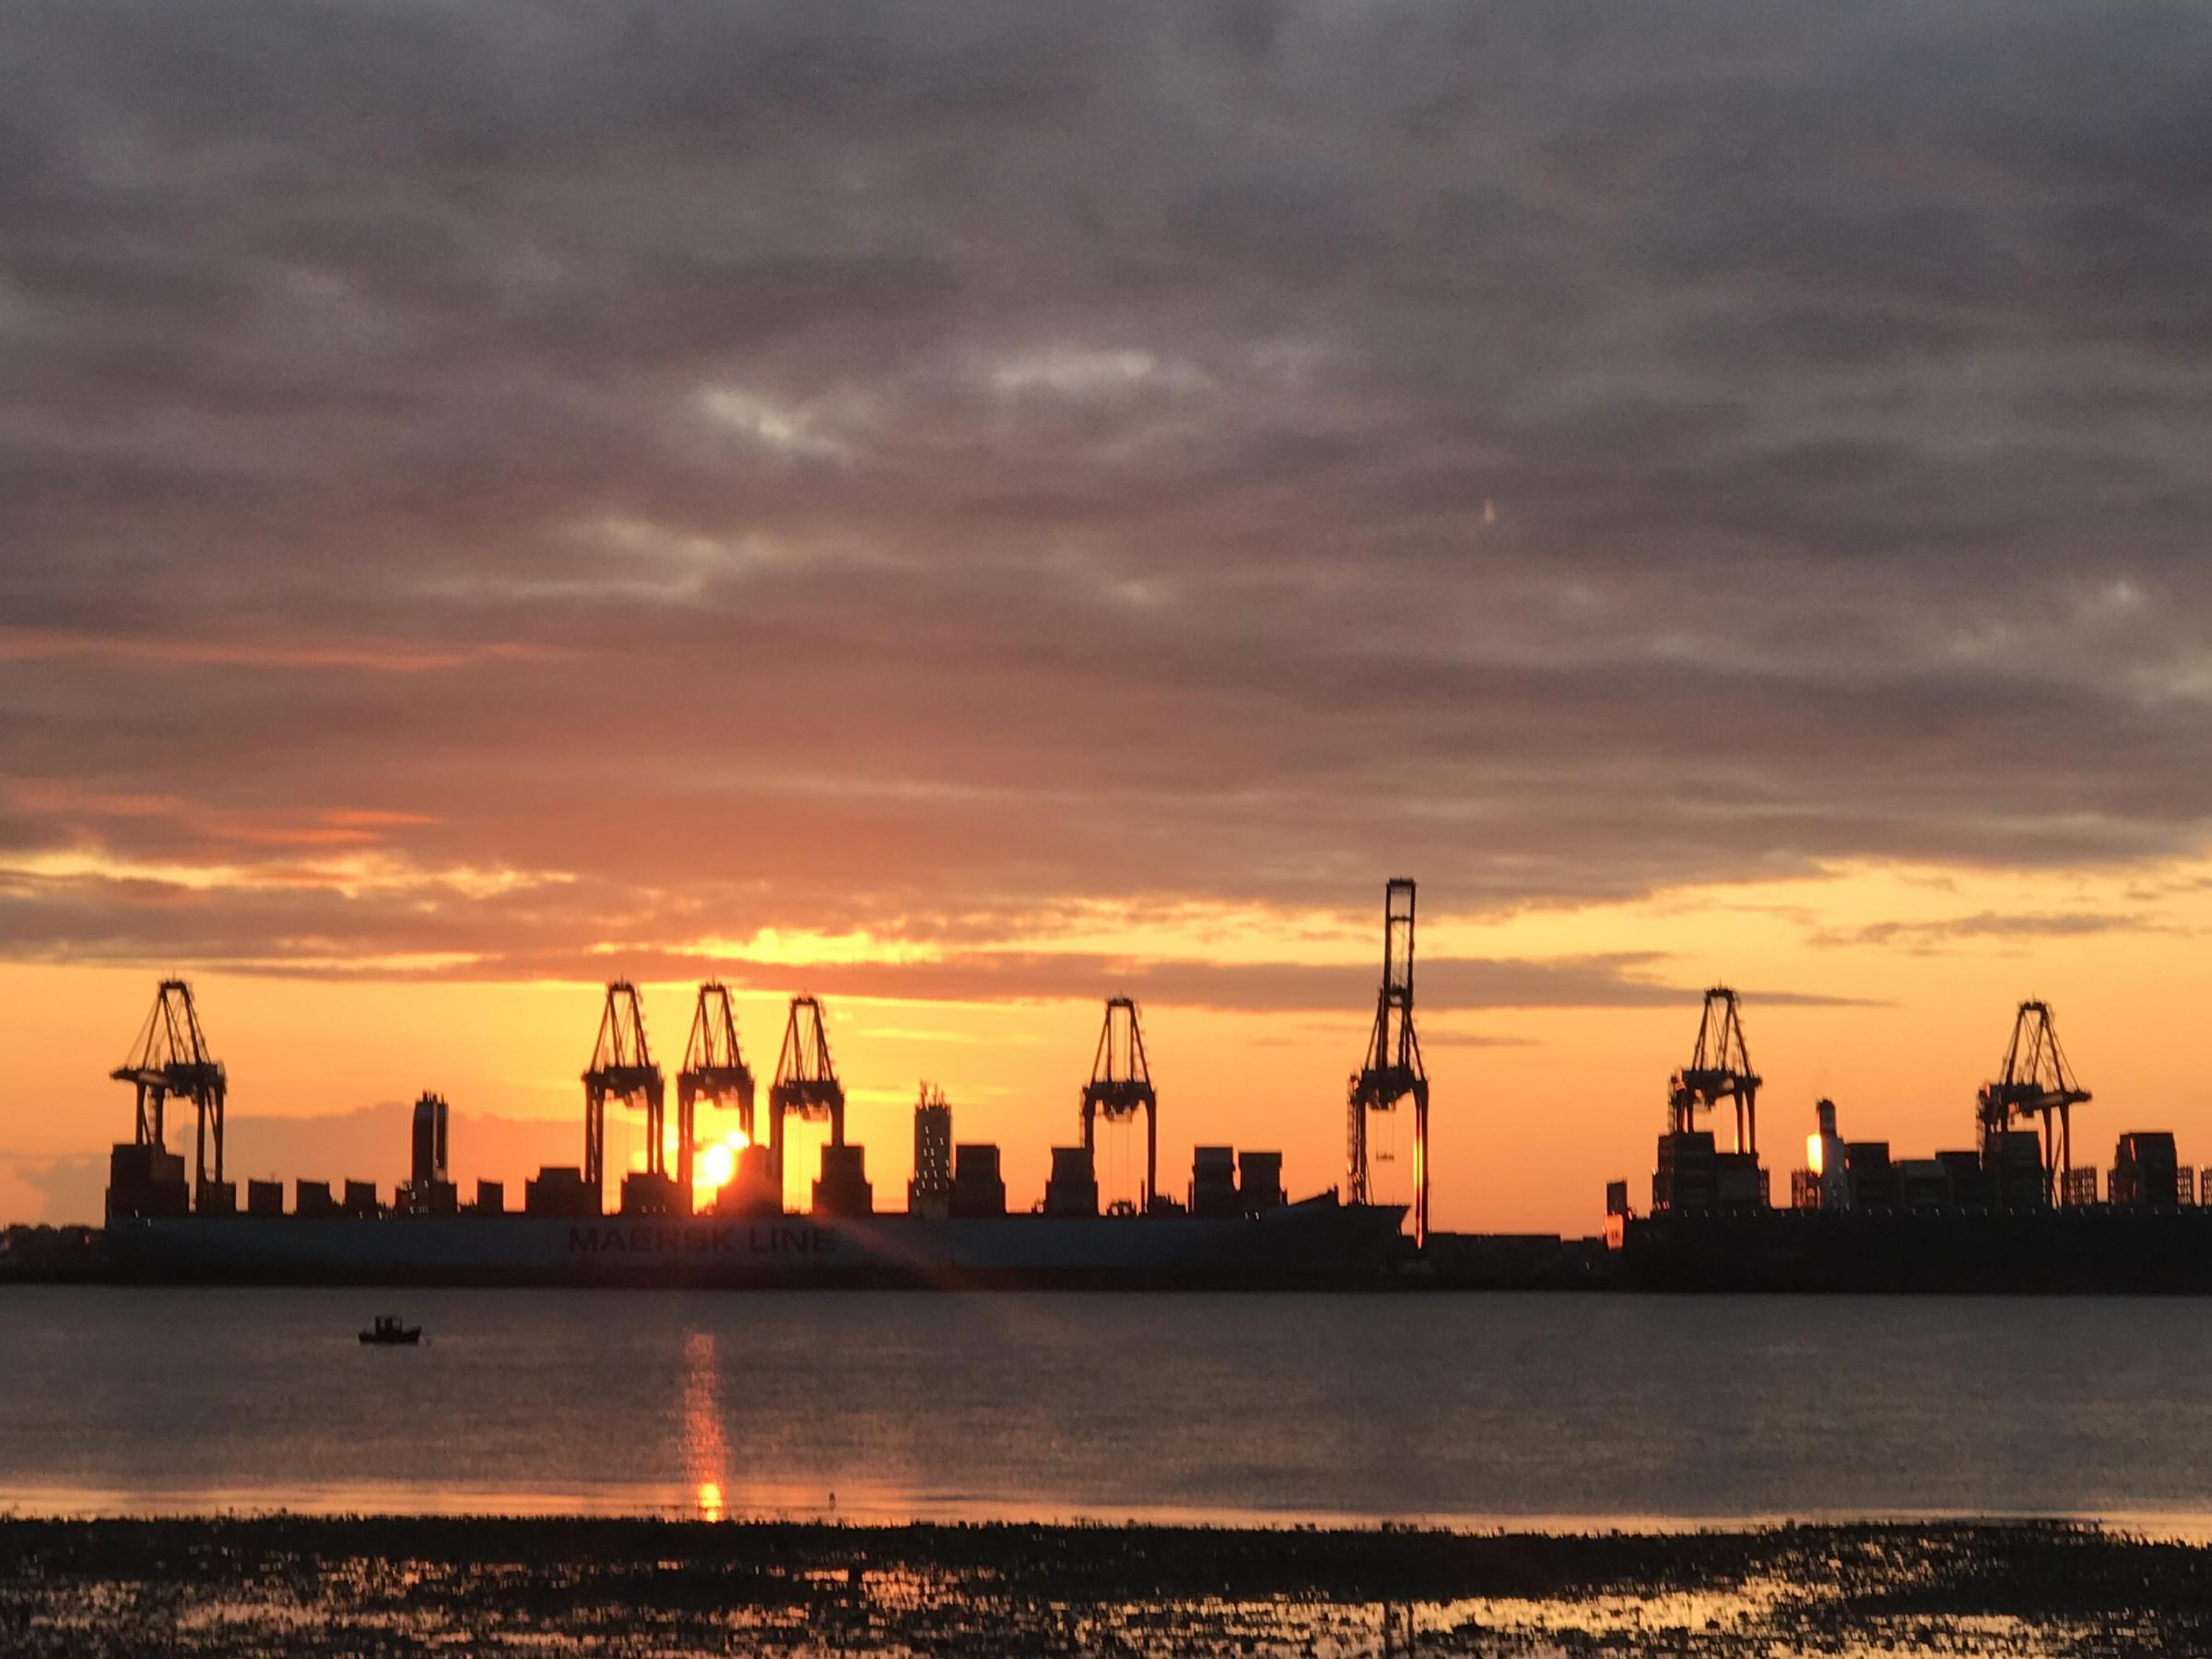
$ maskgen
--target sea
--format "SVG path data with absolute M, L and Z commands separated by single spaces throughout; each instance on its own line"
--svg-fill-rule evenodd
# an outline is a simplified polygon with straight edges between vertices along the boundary
M 584 1513 L 727 1518 L 1169 1521 L 1230 1524 L 1429 1524 L 1477 1528 L 1681 1527 L 1852 1517 L 2065 1516 L 2194 1537 L 2212 1535 L 2212 1300 L 1634 1297 L 1599 1294 L 1006 1294 L 77 1288 L 0 1288 L 0 1513 L 57 1515 L 298 1512 Z M 356 1334 L 382 1312 L 424 1328 L 420 1347 L 365 1347 Z

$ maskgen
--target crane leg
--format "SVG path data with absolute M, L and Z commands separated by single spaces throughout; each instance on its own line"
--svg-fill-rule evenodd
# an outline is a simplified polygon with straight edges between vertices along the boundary
M 687 1093 L 679 1093 L 677 1109 L 677 1200 L 681 1213 L 689 1214 L 693 1207 L 695 1103 Z
M 1426 1093 L 1424 1089 L 1416 1094 L 1414 1152 L 1416 1166 L 1415 1240 L 1417 1248 L 1425 1249 L 1429 1226 L 1430 1195 L 1429 1108 Z
M 1141 1214 L 1149 1215 L 1151 1211 L 1157 1174 L 1157 1133 L 1156 1112 L 1148 1102 L 1146 1107 L 1147 1159 Z

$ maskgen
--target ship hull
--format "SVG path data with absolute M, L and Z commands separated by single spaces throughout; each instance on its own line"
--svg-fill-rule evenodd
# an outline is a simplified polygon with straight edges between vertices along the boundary
M 1608 1266 L 1613 1283 L 1632 1288 L 1696 1291 L 2109 1294 L 2212 1294 L 2212 1210 L 2194 1208 L 2160 1211 L 2085 1206 L 2053 1210 L 1802 1211 L 1667 1215 L 1627 1219 Z
M 1335 1288 L 1382 1282 L 1401 1241 L 1399 1208 L 1314 1201 L 1246 1218 L 1006 1217 L 939 1221 L 894 1214 L 856 1219 L 477 1216 L 338 1218 L 203 1217 L 111 1222 L 106 1241 L 109 1267 L 117 1277 L 141 1282 L 753 1287 L 758 1288 Z

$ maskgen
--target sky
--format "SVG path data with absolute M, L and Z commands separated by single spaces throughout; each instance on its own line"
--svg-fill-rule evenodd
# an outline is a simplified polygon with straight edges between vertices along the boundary
M 944 1086 L 960 1139 L 999 1139 L 1018 1206 L 1073 1129 L 1105 995 L 1139 997 L 1162 1105 L 1162 1190 L 1181 1192 L 1194 1142 L 1282 1148 L 1294 1193 L 1342 1180 L 1345 1086 L 1372 1018 L 1383 881 L 1420 881 L 1417 1016 L 1433 1082 L 1439 1226 L 1591 1231 L 1609 1177 L 1648 1178 L 1668 1072 L 1687 1059 L 1705 985 L 1741 990 L 1771 1166 L 1786 1172 L 1823 1092 L 1853 1137 L 1960 1146 L 2021 997 L 2047 997 L 2087 1088 L 2076 1147 L 2159 1125 L 2212 1163 L 2196 990 L 2212 901 L 2212 15 L 2198 6 L 935 5 L 18 3 L 0 18 L 0 1220 L 91 1219 L 128 1092 L 110 1080 L 164 974 L 188 975 L 231 1082 L 230 1174 L 397 1176 L 406 1101 L 431 1087 L 453 1101 L 455 1173 L 507 1179 L 581 1157 L 581 1086 L 606 979 L 644 984 L 650 1036 L 673 1070 L 699 980 L 730 982 L 755 1067 L 771 1070 L 788 995 L 821 994 L 880 1204 L 900 1202 L 917 1083 Z

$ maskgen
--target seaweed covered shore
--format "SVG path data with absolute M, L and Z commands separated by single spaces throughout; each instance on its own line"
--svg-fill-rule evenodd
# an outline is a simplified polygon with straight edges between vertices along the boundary
M 1017 1525 L 874 1527 L 612 1520 L 270 1518 L 158 1521 L 0 1521 L 0 1652 L 17 1655 L 215 1654 L 305 1656 L 519 1652 L 607 1655 L 774 1654 L 1766 1654 L 1777 1652 L 1984 1654 L 2200 1653 L 2212 1650 L 2212 1551 L 2054 1524 L 1812 1526 L 1661 1535 L 1496 1535 L 1394 1529 L 1339 1531 Z

